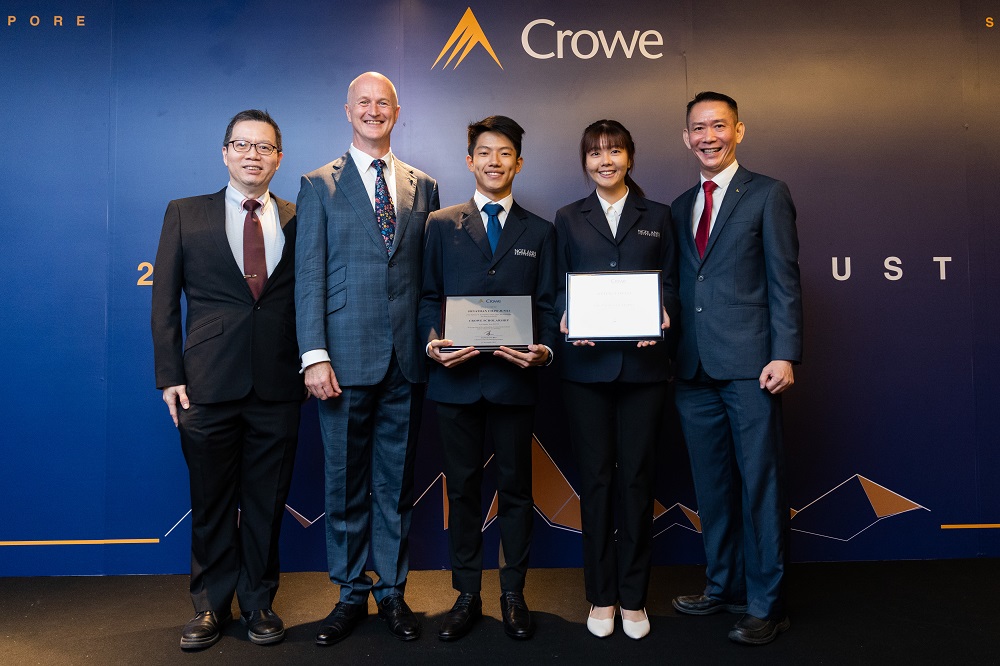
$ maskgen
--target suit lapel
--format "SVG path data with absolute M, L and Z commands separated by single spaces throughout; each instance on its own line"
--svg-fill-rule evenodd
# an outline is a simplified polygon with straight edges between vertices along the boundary
M 413 169 L 394 157 L 394 175 L 396 187 L 396 198 L 395 202 L 396 212 L 396 226 L 393 243 L 390 253 L 390 257 L 401 244 L 403 236 L 407 229 L 415 199 L 416 179 Z
M 252 293 L 235 258 L 227 236 L 226 227 L 226 210 L 225 205 L 226 187 L 219 192 L 210 196 L 207 201 L 205 214 L 209 224 L 211 235 L 221 256 L 227 275 L 238 277 L 243 291 L 252 299 Z
M 281 258 L 266 283 L 262 294 L 266 292 L 274 281 L 287 267 L 292 260 L 296 234 L 296 226 L 288 223 L 295 215 L 294 205 L 289 202 L 280 199 L 271 194 L 272 202 L 276 207 L 280 228 L 284 236 L 284 242 Z
M 739 201 L 748 189 L 747 185 L 751 179 L 751 173 L 743 167 L 739 167 L 727 189 L 708 240 L 702 263 L 707 259 L 717 239 L 721 233 L 725 225 Z
M 480 212 L 473 197 L 465 206 L 461 214 L 461 224 L 474 243 L 481 251 L 487 259 L 491 258 L 492 254 Z
M 672 215 L 676 215 L 675 224 L 679 225 L 681 242 L 681 252 L 693 257 L 696 263 L 700 262 L 696 246 L 692 229 L 693 219 L 693 208 L 695 199 L 700 185 L 697 185 L 684 193 L 680 199 L 679 210 L 671 211 Z
M 385 242 L 378 228 L 373 207 L 357 167 L 349 151 L 344 157 L 333 165 L 334 172 L 333 177 L 339 190 L 342 191 L 352 206 L 358 218 L 374 243 L 384 250 Z
M 581 213 L 590 225 L 601 235 L 611 242 L 615 242 L 614 238 L 611 233 L 610 227 L 605 213 L 595 191 L 585 199 L 581 209 Z
M 527 227 L 525 221 L 528 213 L 515 202 L 514 202 L 511 209 L 504 223 L 499 241 L 491 262 L 492 267 L 508 252 L 512 249 L 519 237 L 523 234 Z
M 636 225 L 640 219 L 642 212 L 646 210 L 645 205 L 641 202 L 639 197 L 630 192 L 625 201 L 619 220 L 616 237 L 616 243 L 620 243 L 630 229 Z

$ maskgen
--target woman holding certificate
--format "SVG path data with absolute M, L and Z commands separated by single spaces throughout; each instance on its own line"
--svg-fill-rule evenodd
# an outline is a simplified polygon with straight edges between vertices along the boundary
M 634 337 L 627 333 L 613 339 L 572 339 L 555 355 L 560 361 L 564 396 L 581 479 L 581 505 L 586 599 L 592 604 L 587 623 L 588 631 L 601 638 L 614 632 L 616 605 L 620 608 L 624 633 L 636 640 L 650 632 L 645 606 L 651 563 L 655 455 L 670 374 L 668 341 Z M 661 307 L 664 336 L 677 312 L 676 251 L 669 206 L 645 199 L 642 190 L 630 177 L 636 151 L 631 135 L 620 122 L 602 119 L 585 128 L 579 149 L 584 172 L 597 186 L 592 195 L 559 209 L 555 219 L 559 284 L 557 308 L 563 310 L 562 332 L 573 338 L 573 312 L 586 310 L 588 303 L 567 300 L 566 273 L 617 273 L 625 271 L 659 271 L 660 303 L 651 302 L 654 314 Z

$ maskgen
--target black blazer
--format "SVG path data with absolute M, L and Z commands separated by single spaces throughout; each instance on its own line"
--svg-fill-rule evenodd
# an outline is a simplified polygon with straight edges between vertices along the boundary
M 466 203 L 449 207 L 429 214 L 425 234 L 422 291 L 418 320 L 420 337 L 426 342 L 441 338 L 441 306 L 445 296 L 476 295 L 534 295 L 538 342 L 555 350 L 558 331 L 558 319 L 555 313 L 555 236 L 552 224 L 514 203 L 506 219 L 495 255 L 491 253 L 482 218 L 473 199 Z M 483 351 L 479 356 L 453 368 L 446 368 L 431 360 L 427 397 L 440 402 L 470 404 L 484 398 L 494 403 L 522 405 L 534 404 L 537 399 L 537 368 L 523 369 Z
M 670 211 L 667 206 L 629 193 L 624 204 L 616 236 L 612 237 L 609 224 L 595 192 L 586 198 L 561 208 L 556 215 L 558 283 L 557 311 L 561 318 L 566 303 L 565 276 L 566 272 L 595 272 L 653 270 L 661 270 L 663 305 L 674 325 L 679 311 L 677 291 L 677 253 Z M 637 348 L 635 342 L 596 342 L 594 347 L 575 347 L 564 340 L 557 356 L 563 378 L 579 382 L 651 382 L 668 380 L 671 374 L 670 362 L 672 329 L 667 329 L 664 340 L 651 347 Z
M 294 291 L 295 205 L 274 197 L 285 242 L 281 258 L 256 303 L 232 252 L 225 230 L 225 188 L 218 193 L 170 201 L 166 211 L 157 253 L 153 283 L 151 320 L 157 388 L 186 384 L 188 397 L 195 403 L 213 403 L 243 398 L 253 389 L 265 400 L 298 400 L 304 396 L 295 330 Z M 180 296 L 185 292 L 187 309 L 183 340 Z

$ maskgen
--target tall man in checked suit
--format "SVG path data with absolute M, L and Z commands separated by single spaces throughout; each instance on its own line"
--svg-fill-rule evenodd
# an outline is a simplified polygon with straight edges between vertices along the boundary
M 231 617 L 231 603 L 235 593 L 252 643 L 269 644 L 284 639 L 283 621 L 270 609 L 279 583 L 278 535 L 291 480 L 304 389 L 299 369 L 294 319 L 295 206 L 268 193 L 269 184 L 282 159 L 281 134 L 275 121 L 264 111 L 250 110 L 237 114 L 227 126 L 221 155 L 230 175 L 229 185 L 217 193 L 171 201 L 167 207 L 156 258 L 151 321 L 154 346 L 156 382 L 179 434 L 190 474 L 192 537 L 192 568 L 190 590 L 196 615 L 183 629 L 180 644 L 185 649 L 209 647 L 220 638 L 220 626 Z M 186 322 L 182 326 L 181 291 L 187 300 Z
M 676 597 L 672 604 L 680 612 L 699 616 L 723 611 L 743 614 L 728 635 L 734 642 L 756 645 L 770 642 L 789 626 L 782 593 L 788 512 L 786 494 L 780 394 L 794 383 L 793 364 L 800 363 L 802 347 L 802 312 L 795 210 L 786 184 L 747 170 L 736 163 L 736 148 L 746 133 L 734 99 L 720 93 L 702 92 L 689 103 L 683 139 L 700 164 L 700 183 L 673 201 L 671 208 L 677 218 L 681 305 L 676 394 L 676 402 L 689 452 L 707 557 L 706 586 L 702 594 Z
M 555 236 L 552 224 L 518 206 L 512 196 L 512 181 L 522 167 L 521 143 L 524 130 L 509 117 L 493 116 L 468 126 L 468 169 L 475 175 L 476 191 L 472 200 L 431 214 L 427 223 L 419 320 L 421 338 L 432 361 L 427 395 L 437 403 L 449 505 L 449 535 L 453 586 L 460 594 L 439 629 L 439 639 L 449 641 L 463 637 L 481 615 L 482 525 L 481 483 L 485 440 L 489 432 L 494 444 L 498 491 L 498 511 L 504 560 L 500 573 L 500 607 L 506 634 L 515 639 L 531 638 L 535 629 L 523 595 L 533 520 L 531 449 L 537 387 L 537 367 L 550 362 L 559 324 L 555 312 Z M 489 354 L 470 346 L 454 351 L 445 351 L 455 341 L 442 338 L 442 306 L 447 296 L 488 296 L 493 295 L 528 295 L 534 298 L 537 340 L 523 352 L 503 346 Z
M 317 398 L 325 458 L 327 554 L 330 580 L 340 586 L 340 601 L 320 625 L 315 642 L 329 646 L 347 637 L 366 615 L 369 593 L 393 636 L 403 641 L 419 638 L 419 623 L 403 599 L 408 569 L 407 537 L 411 520 L 413 463 L 426 371 L 426 357 L 415 333 L 424 225 L 428 213 L 440 207 L 436 181 L 400 160 L 390 151 L 390 134 L 400 112 L 394 85 L 381 74 L 370 72 L 358 76 L 349 86 L 345 111 L 354 133 L 350 149 L 342 157 L 302 177 L 298 199 L 299 241 L 296 248 L 296 319 L 306 387 Z M 364 568 L 370 554 L 378 581 L 374 583 Z

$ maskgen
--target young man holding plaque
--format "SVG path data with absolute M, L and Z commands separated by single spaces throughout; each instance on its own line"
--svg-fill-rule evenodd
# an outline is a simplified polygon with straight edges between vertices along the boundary
M 492 438 L 498 490 L 500 528 L 503 557 L 500 606 L 506 634 L 515 639 L 529 639 L 535 630 L 523 595 L 533 518 L 531 486 L 531 449 L 537 387 L 536 367 L 550 363 L 559 325 L 555 310 L 555 239 L 552 224 L 520 207 L 512 198 L 512 181 L 522 167 L 521 142 L 524 130 L 509 117 L 493 116 L 469 125 L 467 167 L 475 175 L 476 191 L 471 201 L 434 212 L 428 217 L 425 235 L 422 292 L 418 318 L 419 332 L 427 342 L 426 353 L 432 359 L 427 396 L 437 403 L 449 505 L 449 537 L 454 587 L 460 595 L 438 631 L 440 640 L 457 640 L 466 634 L 481 615 L 482 519 L 481 490 L 487 435 Z M 504 301 L 516 320 L 533 315 L 535 338 L 518 350 L 522 341 L 502 339 L 487 348 L 468 342 L 477 339 L 474 321 L 445 309 L 448 296 L 462 296 Z

